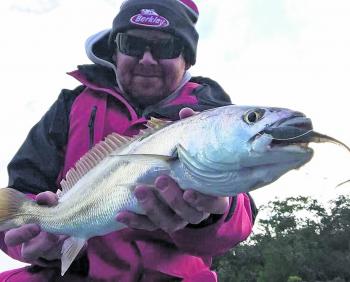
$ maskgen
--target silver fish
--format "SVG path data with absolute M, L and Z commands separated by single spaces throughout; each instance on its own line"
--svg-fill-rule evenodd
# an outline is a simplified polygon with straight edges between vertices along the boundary
M 62 191 L 59 191 L 59 202 L 57 206 L 51 207 L 40 206 L 25 197 L 22 193 L 10 188 L 0 188 L 0 231 L 31 223 L 39 224 L 43 230 L 51 233 L 69 235 L 62 248 L 62 275 L 66 272 L 76 256 L 89 238 L 106 234 L 126 227 L 115 220 L 115 216 L 119 211 L 127 210 L 143 214 L 132 191 L 136 185 L 145 184 L 152 188 L 155 178 L 165 174 L 173 177 L 183 189 L 189 187 L 203 193 L 216 196 L 233 196 L 239 193 L 253 190 L 271 183 L 290 170 L 301 167 L 312 158 L 313 150 L 308 147 L 308 143 L 330 141 L 345 145 L 335 139 L 313 132 L 310 120 L 301 113 L 281 108 L 241 106 L 230 105 L 203 112 L 175 122 L 169 122 L 153 119 L 146 124 L 148 128 L 133 138 L 125 137 L 114 133 L 95 146 L 77 162 L 61 183 Z

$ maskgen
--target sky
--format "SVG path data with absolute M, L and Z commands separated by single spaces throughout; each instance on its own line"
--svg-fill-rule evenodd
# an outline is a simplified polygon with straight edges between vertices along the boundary
M 349 117 L 350 69 L 350 34 L 348 30 L 350 23 L 350 2 L 346 0 L 197 0 L 200 15 L 197 27 L 200 37 L 196 64 L 191 70 L 192 75 L 207 76 L 219 82 L 235 104 L 285 107 L 301 111 L 312 119 L 315 130 L 337 138 L 350 145 Z M 65 73 L 74 69 L 80 64 L 89 63 L 84 50 L 84 43 L 87 37 L 99 31 L 110 27 L 122 1 L 114 0 L 2 0 L 0 4 L 0 47 L 2 106 L 0 117 L 2 136 L 0 150 L 0 187 L 5 187 L 7 183 L 6 166 L 23 141 L 29 130 L 41 117 L 55 100 L 62 88 L 73 88 L 79 84 Z M 258 207 L 277 197 L 283 199 L 288 196 L 309 195 L 325 203 L 341 194 L 350 194 L 350 184 L 335 188 L 337 184 L 350 178 L 349 168 L 350 164 L 349 152 L 335 144 L 314 144 L 315 155 L 312 161 L 300 169 L 289 173 L 271 185 L 252 192 Z M 0 253 L 0 272 L 22 265 Z

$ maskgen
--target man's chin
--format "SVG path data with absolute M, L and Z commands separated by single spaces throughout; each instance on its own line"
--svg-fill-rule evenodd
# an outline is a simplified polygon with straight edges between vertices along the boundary
M 140 89 L 132 89 L 131 93 L 131 97 L 137 101 L 140 105 L 145 106 L 146 106 L 159 103 L 164 97 L 164 90 L 159 88 L 144 88 Z

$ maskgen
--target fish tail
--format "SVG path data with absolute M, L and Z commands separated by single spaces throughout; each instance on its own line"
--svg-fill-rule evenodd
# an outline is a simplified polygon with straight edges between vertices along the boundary
M 25 220 L 24 216 L 26 208 L 25 209 L 25 204 L 31 202 L 24 194 L 14 189 L 10 188 L 0 188 L 0 231 L 4 231 L 13 228 L 18 227 L 23 224 Z

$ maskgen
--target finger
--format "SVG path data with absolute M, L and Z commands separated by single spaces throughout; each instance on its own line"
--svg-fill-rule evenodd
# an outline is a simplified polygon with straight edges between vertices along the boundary
M 181 109 L 179 113 L 180 120 L 181 119 L 183 119 L 191 116 L 198 113 L 199 112 L 197 112 L 190 108 L 186 107 L 186 108 Z
M 47 242 L 48 242 L 46 245 L 47 247 L 42 248 L 43 255 L 40 258 L 50 261 L 61 259 L 62 245 L 63 247 L 64 241 L 70 236 L 62 235 L 58 235 L 47 233 L 46 243 Z M 85 246 L 84 246 L 79 253 L 77 257 L 83 252 L 85 251 Z M 51 244 L 51 246 L 48 245 Z
M 56 194 L 50 191 L 44 191 L 46 192 L 39 193 L 36 197 L 35 199 L 38 204 L 41 205 L 45 205 L 52 206 L 57 205 L 58 201 L 58 198 Z
M 178 185 L 171 177 L 167 176 L 160 176 L 155 180 L 155 185 L 161 197 L 169 206 L 173 211 L 183 219 L 188 222 L 194 224 L 198 224 L 209 216 L 209 214 L 198 210 L 189 205 L 183 198 L 183 191 Z
M 116 219 L 120 222 L 131 228 L 140 229 L 151 231 L 158 229 L 158 227 L 153 224 L 149 219 L 147 216 L 143 215 L 136 214 L 131 212 L 121 212 L 117 214 Z
M 42 257 L 49 260 L 58 259 L 61 257 L 61 249 L 62 245 L 59 239 L 59 236 L 45 232 L 41 232 L 40 234 L 28 242 L 23 243 L 22 248 L 22 256 L 25 261 L 30 262 L 35 261 Z
M 150 221 L 156 226 L 168 233 L 171 233 L 184 227 L 189 223 L 185 221 L 176 214 L 157 197 L 154 190 L 152 190 L 145 186 L 140 186 L 135 189 L 135 195 L 141 207 L 145 212 Z
M 15 246 L 31 240 L 39 234 L 41 230 L 39 226 L 36 224 L 27 224 L 20 227 L 11 229 L 5 233 L 4 241 L 7 246 Z
M 227 197 L 216 197 L 202 194 L 193 190 L 189 190 L 185 191 L 183 196 L 184 200 L 190 204 L 193 207 L 201 211 L 203 211 L 207 212 L 211 214 L 224 214 L 227 209 L 229 205 L 229 198 Z

